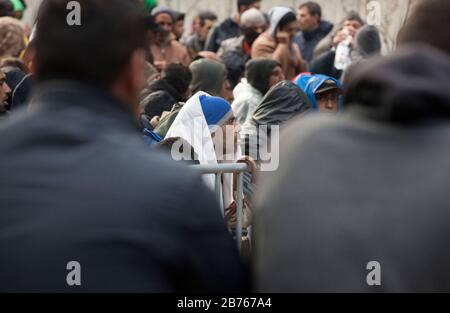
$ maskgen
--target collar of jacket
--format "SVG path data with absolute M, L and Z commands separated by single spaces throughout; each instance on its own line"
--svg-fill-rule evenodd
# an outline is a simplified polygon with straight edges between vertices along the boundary
M 138 122 L 133 112 L 129 106 L 116 98 L 108 89 L 98 86 L 81 82 L 69 80 L 52 80 L 37 84 L 29 105 L 29 111 L 40 110 L 47 111 L 49 113 L 67 109 L 80 108 L 91 111 L 92 114 L 97 114 L 106 115 L 114 119 L 122 125 L 139 130 Z

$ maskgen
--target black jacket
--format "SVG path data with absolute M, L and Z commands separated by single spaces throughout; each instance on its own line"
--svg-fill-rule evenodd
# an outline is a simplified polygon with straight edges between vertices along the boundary
M 148 88 L 146 88 L 141 96 L 141 102 L 140 106 L 143 107 L 146 114 L 150 119 L 156 116 L 161 116 L 164 111 L 170 112 L 172 108 L 176 103 L 180 102 L 184 102 L 187 100 L 170 84 L 163 79 L 153 82 Z
M 39 87 L 27 112 L 19 112 L 5 124 L 0 126 L 0 225 L 0 291 L 65 292 L 134 292 L 215 291 L 224 292 L 245 290 L 247 286 L 246 272 L 240 261 L 233 241 L 228 233 L 213 193 L 205 188 L 200 177 L 149 149 L 141 139 L 132 115 L 126 107 L 101 90 L 70 82 L 53 82 Z M 65 280 L 70 271 L 65 268 L 71 260 L 81 264 L 81 286 L 69 287 Z
M 209 36 L 205 45 L 205 50 L 214 52 L 218 51 L 220 47 L 222 42 L 227 39 L 235 37 L 239 37 L 241 34 L 241 30 L 239 25 L 232 18 L 228 18 L 218 26 L 212 30 Z
M 298 45 L 303 57 L 307 62 L 311 62 L 313 55 L 313 51 L 320 41 L 324 38 L 331 32 L 333 28 L 333 24 L 326 21 L 321 21 L 318 28 L 312 32 L 304 32 L 300 31 L 294 38 L 294 42 Z

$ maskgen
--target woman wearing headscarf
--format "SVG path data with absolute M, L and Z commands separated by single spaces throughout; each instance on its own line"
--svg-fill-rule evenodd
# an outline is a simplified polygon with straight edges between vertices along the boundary
M 175 138 L 180 139 L 172 144 L 172 158 L 178 161 L 197 161 L 202 165 L 216 165 L 220 163 L 226 163 L 235 162 L 237 158 L 237 135 L 240 128 L 234 124 L 235 120 L 231 105 L 225 100 L 219 97 L 211 96 L 203 92 L 198 92 L 183 106 L 168 132 L 165 139 Z M 222 208 L 230 223 L 230 227 L 235 226 L 236 204 L 234 200 L 234 190 L 232 174 L 223 174 L 221 184 L 219 190 Z M 244 212 L 243 229 L 247 228 L 250 224 L 251 214 L 248 204 L 243 207 Z M 205 175 L 205 181 L 213 190 L 215 187 L 215 179 L 214 175 Z M 192 155 L 196 156 L 196 160 L 191 160 Z M 233 151 L 227 151 L 231 146 Z M 248 237 L 243 240 L 248 243 Z M 243 163 L 247 160 L 241 160 Z
M 181 138 L 185 142 L 191 146 L 198 161 L 201 165 L 217 165 L 219 161 L 223 161 L 223 155 L 235 153 L 235 151 L 224 151 L 226 144 L 225 134 L 227 134 L 224 128 L 228 126 L 233 126 L 234 122 L 234 115 L 230 104 L 222 98 L 211 96 L 203 92 L 198 92 L 183 106 L 166 135 L 164 139 L 175 138 Z M 224 208 L 228 207 L 232 202 L 231 189 L 228 184 L 224 184 L 223 196 L 224 200 Z M 191 153 L 180 155 L 171 155 L 176 160 L 187 160 L 191 157 Z M 207 175 L 206 179 L 211 188 L 214 188 L 214 177 Z M 218 143 L 223 146 L 217 146 Z M 215 136 L 222 136 L 220 138 Z
M 270 22 L 269 30 L 259 36 L 252 46 L 252 57 L 253 59 L 262 57 L 274 59 L 281 64 L 286 79 L 290 80 L 294 78 L 297 74 L 305 71 L 306 63 L 302 58 L 300 50 L 293 40 L 297 31 L 297 20 L 296 15 L 293 10 L 287 7 L 275 7 L 269 12 Z
M 248 118 L 252 116 L 256 108 L 264 96 L 272 86 L 285 79 L 280 63 L 274 60 L 262 58 L 249 61 L 246 66 L 246 77 L 236 87 L 233 92 L 235 100 L 232 105 L 236 118 L 237 123 L 243 125 Z
M 339 80 L 329 76 L 316 74 L 300 74 L 295 80 L 296 85 L 305 92 L 309 99 L 314 110 L 321 113 L 335 114 L 342 111 L 342 86 Z
M 243 154 L 249 156 L 257 161 L 258 165 L 261 165 L 262 161 L 269 161 L 266 157 L 262 158 L 262 152 L 268 152 L 268 148 L 271 146 L 273 127 L 281 127 L 287 122 L 311 109 L 311 104 L 306 94 L 296 85 L 289 81 L 282 81 L 271 88 L 255 110 L 252 117 L 248 119 L 242 128 L 240 139 L 241 149 Z

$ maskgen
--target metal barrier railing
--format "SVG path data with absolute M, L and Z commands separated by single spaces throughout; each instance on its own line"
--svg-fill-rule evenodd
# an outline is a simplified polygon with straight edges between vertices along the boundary
M 223 211 L 223 201 L 221 198 L 222 174 L 237 174 L 237 195 L 235 200 L 237 207 L 237 214 L 236 237 L 237 245 L 239 252 L 241 249 L 242 232 L 243 218 L 244 194 L 244 174 L 249 171 L 248 165 L 244 163 L 232 163 L 228 164 L 206 165 L 198 165 L 192 166 L 193 168 L 202 174 L 215 174 L 215 190 L 216 196 L 220 203 Z

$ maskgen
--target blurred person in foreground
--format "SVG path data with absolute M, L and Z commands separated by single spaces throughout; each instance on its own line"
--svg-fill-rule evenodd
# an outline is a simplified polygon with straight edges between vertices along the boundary
M 450 127 L 448 121 L 450 117 L 450 47 L 444 39 L 449 36 L 450 11 L 446 0 L 428 0 L 420 3 L 399 35 L 399 50 L 391 56 L 367 61 L 356 67 L 348 78 L 345 95 L 345 103 L 349 108 L 349 112 L 336 118 L 317 116 L 295 122 L 286 130 L 281 149 L 280 167 L 277 173 L 263 179 L 256 218 L 255 235 L 257 239 L 255 260 L 256 290 L 267 292 L 450 292 L 449 255 L 447 245 L 450 198 L 448 194 L 450 163 Z M 365 269 L 370 261 L 377 261 L 381 268 L 381 286 L 369 286 L 366 281 L 369 271 Z
M 355 69 L 347 86 L 345 102 L 349 112 L 336 118 L 319 115 L 294 122 L 285 130 L 280 151 L 280 166 L 277 172 L 263 177 L 256 214 L 255 237 L 256 241 L 255 270 L 257 291 L 266 292 L 450 292 L 450 281 L 448 239 L 450 198 L 448 194 L 450 163 L 450 125 L 448 121 L 450 117 L 450 59 L 447 55 L 426 45 L 404 47 L 391 56 L 368 61 Z M 381 285 L 370 286 L 366 280 L 373 281 L 371 261 L 377 261 L 381 269 Z
M 0 290 L 12 292 L 233 292 L 246 290 L 246 274 L 213 194 L 204 186 L 200 177 L 155 153 L 150 153 L 140 137 L 136 124 L 140 92 L 143 88 L 146 40 L 146 20 L 138 0 L 79 0 L 83 10 L 83 28 L 71 27 L 66 24 L 67 1 L 47 0 L 40 11 L 38 29 L 36 46 L 35 75 L 39 84 L 27 112 L 20 112 L 0 127 L 2 142 L 0 149 L 0 246 Z M 66 279 L 71 272 L 65 269 L 71 261 L 77 261 L 81 268 L 80 283 L 70 287 Z M 93 48 L 79 50 L 80 46 Z

